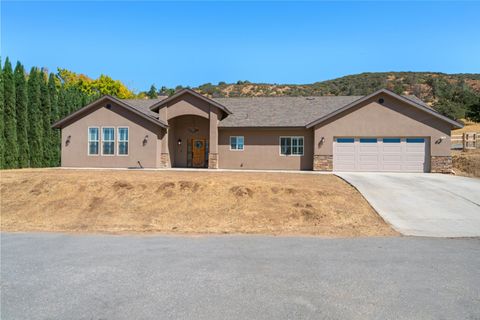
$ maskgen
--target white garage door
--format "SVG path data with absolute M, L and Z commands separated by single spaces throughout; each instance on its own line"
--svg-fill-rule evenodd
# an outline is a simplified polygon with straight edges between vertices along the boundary
M 333 148 L 333 169 L 336 171 L 375 171 L 398 172 L 424 172 L 428 170 L 426 163 L 426 139 L 422 138 L 357 138 L 343 137 L 334 139 Z

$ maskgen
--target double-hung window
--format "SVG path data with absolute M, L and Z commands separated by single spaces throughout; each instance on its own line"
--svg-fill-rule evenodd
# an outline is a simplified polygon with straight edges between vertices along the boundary
M 283 155 L 294 155 L 303 156 L 304 152 L 304 137 L 296 136 L 292 136 L 290 137 L 286 136 L 284 137 L 280 137 L 280 154 Z
M 230 150 L 242 151 L 244 148 L 244 136 L 230 136 Z
M 128 155 L 129 131 L 128 127 L 118 127 L 118 135 L 117 137 L 118 141 L 118 145 L 117 149 L 118 155 Z
M 91 127 L 89 128 L 88 129 L 88 155 L 98 155 L 99 153 L 99 128 L 97 127 Z
M 114 150 L 115 140 L 115 129 L 112 127 L 103 127 L 102 130 L 102 155 L 113 155 L 115 154 Z

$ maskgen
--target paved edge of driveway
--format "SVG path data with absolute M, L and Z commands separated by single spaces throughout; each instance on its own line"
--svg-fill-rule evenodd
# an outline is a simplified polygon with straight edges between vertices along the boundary
M 459 231 L 457 226 L 453 225 L 452 229 L 445 224 L 445 222 L 451 220 L 440 217 L 425 217 L 424 219 L 416 217 L 415 219 L 420 225 L 415 226 L 415 221 L 409 223 L 408 218 L 408 213 L 406 217 L 402 218 L 397 217 L 398 213 L 393 209 L 394 213 L 386 212 L 387 208 L 382 208 L 383 205 L 381 200 L 377 201 L 373 195 L 370 195 L 368 190 L 361 191 L 362 185 L 361 181 L 358 182 L 358 187 L 355 185 L 356 181 L 352 176 L 352 182 L 350 182 L 348 174 L 352 172 L 340 172 L 334 174 L 357 190 L 382 219 L 395 230 L 404 236 L 443 238 L 457 238 L 461 239 L 480 238 L 480 231 L 464 230 Z M 436 226 L 432 228 L 421 227 L 424 222 L 432 220 Z M 456 218 L 452 221 L 469 221 L 470 218 L 464 219 L 462 216 L 460 219 Z M 470 199 L 464 198 L 470 203 L 474 205 L 479 206 L 478 204 Z M 476 216 L 472 222 L 473 223 L 477 223 L 480 221 Z M 371 200 L 368 199 L 369 196 L 373 196 Z M 381 214 L 382 210 L 385 214 Z M 456 194 L 457 198 L 460 195 Z
M 357 191 L 360 195 L 383 221 L 394 230 L 400 234 L 400 236 L 417 236 L 415 235 L 410 235 L 403 232 L 397 228 L 389 221 L 383 216 L 382 216 L 374 206 L 364 195 L 357 187 L 341 176 L 340 175 L 341 173 L 332 172 L 334 175 L 340 179 L 345 182 Z

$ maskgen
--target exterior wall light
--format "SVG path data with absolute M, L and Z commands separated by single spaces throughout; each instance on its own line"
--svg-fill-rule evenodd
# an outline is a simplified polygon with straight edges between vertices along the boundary
M 178 139 L 177 144 L 180 146 L 182 144 L 182 140 L 180 139 Z
M 71 139 L 71 135 L 69 135 L 66 140 L 65 144 L 67 147 L 70 143 Z
M 439 144 L 443 142 L 442 141 L 446 139 L 446 138 L 447 137 L 443 136 L 439 138 L 435 141 L 435 144 Z
M 146 135 L 143 140 L 143 146 L 144 146 L 148 143 L 148 139 L 149 137 L 150 136 Z
M 326 137 L 322 137 L 319 142 L 318 144 L 318 148 L 319 148 L 324 144 L 325 138 Z

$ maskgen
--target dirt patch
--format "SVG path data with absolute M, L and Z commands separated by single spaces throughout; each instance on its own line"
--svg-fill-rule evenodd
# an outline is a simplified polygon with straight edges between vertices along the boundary
M 164 182 L 166 183 L 162 183 L 157 189 L 157 192 L 162 191 L 163 191 L 175 188 L 175 183 L 173 182 Z
M 160 171 L 103 171 L 99 176 L 98 171 L 80 170 L 30 170 L 2 170 L 1 189 L 1 229 L 5 231 L 55 231 L 78 232 L 123 232 L 236 233 L 314 235 L 347 237 L 356 236 L 384 236 L 397 235 L 376 213 L 356 190 L 340 179 L 332 175 L 289 174 L 285 173 L 191 172 Z
M 125 181 L 115 181 L 113 184 L 113 189 L 116 191 L 123 189 L 125 189 L 130 190 L 134 188 L 133 185 Z
M 236 196 L 237 197 L 246 197 L 244 196 L 252 197 L 254 193 L 251 189 L 243 186 L 235 186 L 231 188 L 230 187 L 230 192 Z
M 189 191 L 196 192 L 199 190 L 200 186 L 200 184 L 195 182 L 189 181 L 179 181 L 179 184 L 180 190 L 185 191 Z

